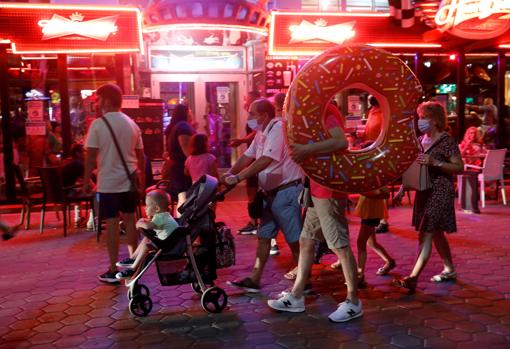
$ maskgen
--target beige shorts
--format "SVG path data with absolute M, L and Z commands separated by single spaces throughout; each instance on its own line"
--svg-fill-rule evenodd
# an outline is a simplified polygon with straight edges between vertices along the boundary
M 348 226 L 348 222 L 345 213 L 347 199 L 323 199 L 312 197 L 313 207 L 309 207 L 307 210 L 302 232 L 300 237 L 315 240 L 325 240 L 329 248 L 334 248 L 338 249 L 346 247 L 350 245 Z

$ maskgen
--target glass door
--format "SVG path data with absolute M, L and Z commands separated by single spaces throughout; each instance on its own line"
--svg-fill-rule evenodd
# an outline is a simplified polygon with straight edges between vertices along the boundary
M 216 156 L 219 168 L 227 168 L 231 167 L 231 149 L 228 145 L 233 134 L 232 132 L 237 126 L 237 94 L 238 84 L 234 82 L 205 82 L 206 112 L 204 116 L 206 133 L 209 137 L 210 151 Z

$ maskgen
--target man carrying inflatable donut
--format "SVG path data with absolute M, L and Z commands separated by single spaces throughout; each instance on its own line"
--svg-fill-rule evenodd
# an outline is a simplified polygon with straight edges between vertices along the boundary
M 362 304 L 357 295 L 357 266 L 350 246 L 348 226 L 348 222 L 345 216 L 345 210 L 347 203 L 347 196 L 342 193 L 335 192 L 324 187 L 310 179 L 311 195 L 313 206 L 307 209 L 303 228 L 300 239 L 300 252 L 298 264 L 297 278 L 291 291 L 281 293 L 279 299 L 268 301 L 268 306 L 276 310 L 291 312 L 303 312 L 305 309 L 303 292 L 309 277 L 314 258 L 315 241 L 325 239 L 329 248 L 339 257 L 347 286 L 347 297 L 329 317 L 331 322 L 345 322 L 363 315 Z M 338 120 L 328 106 L 324 125 L 331 137 L 319 142 L 307 144 L 291 144 L 291 158 L 298 163 L 310 156 L 328 154 L 342 149 L 346 149 L 348 145 L 344 133 Z

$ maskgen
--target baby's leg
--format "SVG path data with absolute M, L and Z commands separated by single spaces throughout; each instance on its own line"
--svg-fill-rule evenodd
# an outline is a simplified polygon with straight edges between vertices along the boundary
M 147 245 L 152 243 L 151 242 L 146 236 L 142 241 L 138 246 L 133 256 L 135 259 L 135 261 L 133 265 L 133 269 L 136 270 L 141 264 L 151 249 Z

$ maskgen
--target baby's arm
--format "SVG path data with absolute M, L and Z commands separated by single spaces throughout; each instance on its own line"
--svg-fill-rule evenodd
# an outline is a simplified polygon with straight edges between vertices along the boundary
M 153 229 L 156 227 L 154 223 L 151 220 L 142 218 L 137 221 L 136 226 L 137 229 Z

